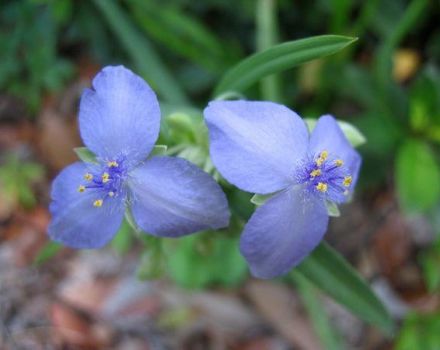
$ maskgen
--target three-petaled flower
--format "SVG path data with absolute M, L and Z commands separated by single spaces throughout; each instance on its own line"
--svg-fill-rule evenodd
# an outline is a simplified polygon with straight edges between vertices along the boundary
M 119 229 L 128 206 L 137 227 L 155 236 L 175 237 L 206 229 L 217 229 L 228 225 L 229 213 L 226 197 L 217 183 L 206 173 L 184 159 L 164 156 L 149 156 L 158 137 L 160 126 L 160 108 L 155 94 L 145 81 L 124 67 L 105 67 L 93 80 L 93 89 L 86 89 L 81 98 L 79 116 L 80 133 L 85 144 L 97 157 L 97 163 L 74 163 L 63 170 L 53 182 L 50 210 L 53 218 L 47 231 L 52 239 L 74 248 L 98 248 L 109 242 Z
M 210 152 L 213 163 L 227 180 L 242 190 L 259 194 L 276 193 L 257 209 L 246 225 L 240 241 L 240 249 L 247 261 L 254 276 L 262 278 L 272 278 L 286 273 L 300 262 L 318 245 L 326 231 L 329 219 L 325 202 L 343 203 L 348 199 L 357 180 L 361 159 L 346 138 L 334 118 L 328 115 L 322 116 L 310 136 L 303 120 L 296 113 L 281 105 L 269 102 L 227 101 L 214 101 L 209 104 L 204 113 L 210 136 Z

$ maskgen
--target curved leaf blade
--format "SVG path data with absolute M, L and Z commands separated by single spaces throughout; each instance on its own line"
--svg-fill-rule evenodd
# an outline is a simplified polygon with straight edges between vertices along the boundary
M 322 35 L 283 43 L 272 47 L 268 49 L 250 56 L 239 63 L 227 71 L 217 86 L 214 95 L 216 96 L 227 91 L 236 91 L 241 92 L 262 78 L 294 67 L 300 64 L 319 58 L 333 54 L 349 45 L 357 40 L 357 38 L 335 35 Z
M 321 243 L 312 253 L 309 257 L 302 262 L 295 270 L 304 276 L 316 286 L 329 295 L 336 301 L 345 307 L 360 318 L 378 327 L 388 334 L 392 333 L 394 327 L 393 322 L 384 306 L 367 284 L 343 257 L 326 243 Z

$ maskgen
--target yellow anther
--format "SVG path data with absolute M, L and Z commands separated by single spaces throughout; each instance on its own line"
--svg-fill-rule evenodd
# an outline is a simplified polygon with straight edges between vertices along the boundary
M 321 166 L 325 161 L 328 157 L 328 151 L 325 150 L 321 152 L 319 156 L 316 160 L 315 163 L 316 161 L 317 166 Z
M 110 191 L 109 193 L 108 191 L 108 196 L 111 197 L 112 197 L 116 194 L 112 191 Z
M 340 167 L 344 164 L 343 160 L 339 159 L 335 160 L 335 165 L 339 167 Z
M 80 185 L 78 188 L 78 192 L 82 192 L 81 193 L 85 191 L 86 187 L 84 185 Z
M 108 167 L 118 167 L 119 164 L 115 161 L 111 161 L 107 162 Z
M 316 177 L 321 175 L 321 173 L 322 173 L 320 169 L 313 169 L 315 170 L 311 171 L 310 176 L 312 177 Z
M 320 158 L 321 158 L 325 161 L 328 157 L 328 151 L 324 150 L 320 153 Z
M 87 173 L 84 175 L 84 179 L 88 181 L 91 181 L 93 179 L 93 175 L 91 173 Z
M 101 199 L 97 199 L 99 200 L 95 200 L 93 204 L 93 206 L 97 207 L 101 207 L 103 204 L 103 200 Z
M 316 185 L 316 189 L 321 192 L 325 193 L 327 191 L 328 185 L 326 183 L 320 182 Z
M 105 183 L 107 183 L 109 180 L 109 174 L 106 172 L 104 172 L 101 177 L 102 178 L 102 182 Z
M 351 185 L 352 181 L 352 177 L 350 176 L 345 176 L 343 182 L 343 184 L 345 187 L 349 187 Z

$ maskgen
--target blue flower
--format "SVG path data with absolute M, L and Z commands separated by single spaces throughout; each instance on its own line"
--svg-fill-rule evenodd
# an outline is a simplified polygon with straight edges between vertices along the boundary
M 79 116 L 79 124 L 81 136 L 86 146 L 97 155 L 97 164 L 77 162 L 64 169 L 53 182 L 50 209 L 53 218 L 47 231 L 52 239 L 73 248 L 98 248 L 108 243 L 119 229 L 128 205 L 138 227 L 148 233 L 156 236 L 175 237 L 206 229 L 217 229 L 228 225 L 229 213 L 226 197 L 217 183 L 206 173 L 184 159 L 164 156 L 148 157 L 158 136 L 160 125 L 160 109 L 156 96 L 147 83 L 124 67 L 105 67 L 93 80 L 93 88 L 85 90 L 81 98 Z
M 345 202 L 352 192 L 357 179 L 361 161 L 359 154 L 353 149 L 333 117 L 328 115 L 322 116 L 310 136 L 303 120 L 295 113 L 284 106 L 269 102 L 225 101 L 210 102 L 204 113 L 210 136 L 210 152 L 213 163 L 227 180 L 242 190 L 259 194 L 276 193 L 257 209 L 246 225 L 240 241 L 240 250 L 247 261 L 254 276 L 261 278 L 270 278 L 285 274 L 304 259 L 318 245 L 326 231 L 329 219 L 325 201 L 340 203 Z

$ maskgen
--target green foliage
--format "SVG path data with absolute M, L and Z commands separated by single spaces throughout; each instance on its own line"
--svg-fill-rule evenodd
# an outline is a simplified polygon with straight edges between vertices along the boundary
M 21 205 L 26 208 L 32 208 L 36 203 L 36 199 L 32 185 L 41 180 L 44 174 L 43 168 L 40 164 L 29 162 L 23 162 L 16 156 L 10 155 L 5 162 L 0 168 L 0 192 L 2 195 L 3 200 L 13 207 L 17 205 Z
M 207 232 L 196 236 L 194 235 L 180 239 L 176 245 L 178 247 L 169 254 L 169 268 L 170 276 L 179 284 L 188 288 L 202 288 L 211 285 L 219 285 L 229 287 L 235 286 L 243 280 L 246 275 L 247 266 L 244 260 L 238 251 L 238 242 L 237 238 L 229 237 L 211 232 Z
M 311 321 L 324 349 L 329 350 L 342 350 L 345 348 L 340 335 L 334 330 L 330 320 L 325 310 L 318 291 L 306 278 L 299 273 L 293 272 L 291 276 L 297 288 L 299 294 L 302 299 Z
M 342 256 L 325 243 L 321 243 L 296 269 L 294 273 L 299 273 L 305 277 L 316 286 L 329 295 L 336 301 L 362 319 L 378 327 L 388 334 L 392 333 L 394 327 L 393 322 L 383 305 L 370 288 L 354 269 L 352 268 Z
M 53 258 L 63 247 L 61 244 L 51 241 L 49 241 L 41 248 L 34 259 L 34 265 L 39 265 Z
M 397 155 L 395 173 L 396 171 L 396 184 L 400 202 L 403 209 L 409 213 L 416 212 L 426 211 L 432 208 L 440 199 L 440 168 L 436 161 L 435 155 L 427 144 L 423 142 L 415 140 L 407 140 L 400 148 Z
M 225 73 L 223 77 L 217 85 L 214 93 L 217 95 L 227 91 L 242 91 L 249 87 L 254 83 L 271 74 L 283 71 L 309 61 L 336 53 L 357 40 L 356 38 L 332 35 L 324 35 L 285 43 L 274 46 L 259 53 L 255 54 L 240 62 Z
M 120 7 L 116 1 L 94 0 L 94 3 L 108 22 L 110 27 L 113 31 L 132 59 L 140 73 L 159 93 L 166 100 L 170 102 L 181 103 L 186 102 L 186 97 L 178 82 L 163 64 L 153 47 L 147 39 L 139 34 L 127 15 Z
M 36 112 L 41 103 L 42 95 L 47 92 L 54 92 L 62 87 L 66 80 L 72 76 L 73 68 L 70 62 L 60 56 L 57 51 L 57 33 L 59 29 L 59 22 L 55 16 L 61 16 L 62 10 L 42 5 L 30 0 L 10 2 L 0 5 L 0 59 L 2 63 L 0 67 L 0 90 L 5 91 L 13 95 L 20 97 L 25 101 L 27 106 L 32 112 Z
M 432 314 L 420 314 L 412 313 L 405 320 L 402 328 L 398 336 L 395 349 L 398 350 L 437 350 L 440 343 L 440 314 L 436 313 Z
M 80 160 L 87 163 L 95 163 L 97 162 L 96 155 L 88 149 L 85 147 L 76 147 L 78 148 L 74 148 L 74 151 Z
M 429 291 L 432 293 L 440 291 L 440 240 L 438 237 L 433 245 L 421 254 L 420 258 L 421 264 L 423 271 L 424 279 Z

